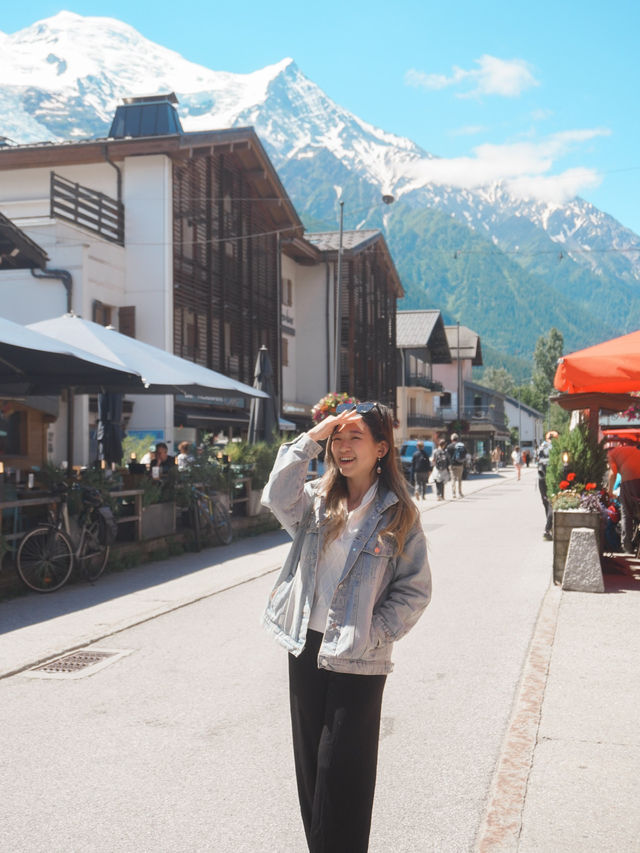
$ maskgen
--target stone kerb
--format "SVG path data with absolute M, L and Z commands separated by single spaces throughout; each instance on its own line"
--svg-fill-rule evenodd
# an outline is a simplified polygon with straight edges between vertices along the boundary
M 577 509 L 555 510 L 553 517 L 553 580 L 558 586 L 562 584 L 567 554 L 572 530 L 576 528 L 588 528 L 594 530 L 598 541 L 600 533 L 600 513 Z
M 572 530 L 566 560 L 562 584 L 562 590 L 586 592 L 605 592 L 597 540 L 594 529 L 578 527 Z

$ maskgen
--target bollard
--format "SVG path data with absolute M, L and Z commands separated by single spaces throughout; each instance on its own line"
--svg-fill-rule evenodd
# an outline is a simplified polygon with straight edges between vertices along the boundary
M 580 527 L 572 529 L 565 565 L 562 583 L 563 590 L 587 592 L 604 592 L 604 586 L 597 541 L 595 531 L 589 528 Z

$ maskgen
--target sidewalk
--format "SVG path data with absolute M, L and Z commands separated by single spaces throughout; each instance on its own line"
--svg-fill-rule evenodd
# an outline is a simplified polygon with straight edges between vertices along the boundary
M 604 574 L 605 594 L 567 592 L 552 584 L 543 602 L 494 777 L 485 817 L 479 832 L 476 848 L 479 853 L 514 851 L 521 853 L 625 853 L 640 850 L 640 813 L 635 802 L 640 776 L 640 728 L 638 724 L 640 701 L 640 580 L 621 575 Z
M 520 851 L 524 853 L 581 853 L 640 850 L 640 818 L 634 799 L 640 774 L 640 729 L 638 725 L 640 698 L 640 582 L 621 576 L 605 575 L 606 592 L 602 595 L 565 592 L 551 585 L 543 602 L 531 642 L 476 843 L 477 851 Z M 0 602 L 0 677 L 10 675 L 69 650 L 75 649 L 278 569 L 290 547 L 287 535 L 280 532 L 153 564 L 101 578 L 94 587 L 79 583 L 48 596 L 30 595 Z M 466 496 L 499 486 L 505 494 L 515 476 L 512 468 L 465 481 Z M 442 504 L 431 494 L 419 504 L 425 527 L 435 527 Z M 535 469 L 522 472 L 525 486 L 535 488 Z M 551 579 L 551 546 L 548 542 L 549 575 Z M 457 502 L 448 502 L 454 514 Z

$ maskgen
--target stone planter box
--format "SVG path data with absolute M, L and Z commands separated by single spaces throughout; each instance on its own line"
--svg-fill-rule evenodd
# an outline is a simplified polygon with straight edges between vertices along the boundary
M 562 584 L 565 565 L 572 529 L 577 528 L 589 528 L 595 530 L 599 548 L 601 553 L 600 536 L 600 513 L 577 509 L 573 510 L 562 510 L 554 511 L 553 518 L 553 580 L 555 584 Z
M 175 502 L 162 502 L 164 503 L 153 504 L 142 509 L 141 530 L 141 539 L 146 540 L 176 533 L 176 507 Z
M 262 506 L 261 502 L 262 493 L 263 489 L 256 489 L 248 488 L 247 493 L 248 498 L 247 501 L 247 516 L 252 517 L 268 513 L 268 509 Z

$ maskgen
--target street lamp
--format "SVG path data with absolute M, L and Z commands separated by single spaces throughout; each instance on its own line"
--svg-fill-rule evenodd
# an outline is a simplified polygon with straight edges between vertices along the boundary
M 340 393 L 340 361 L 341 339 L 341 310 L 342 288 L 342 271 L 343 241 L 344 201 L 340 199 L 339 240 L 337 264 L 337 282 L 336 295 L 334 337 L 334 389 L 335 393 Z M 384 204 L 388 206 L 392 204 L 395 200 L 394 196 L 388 193 L 382 195 L 381 199 Z

